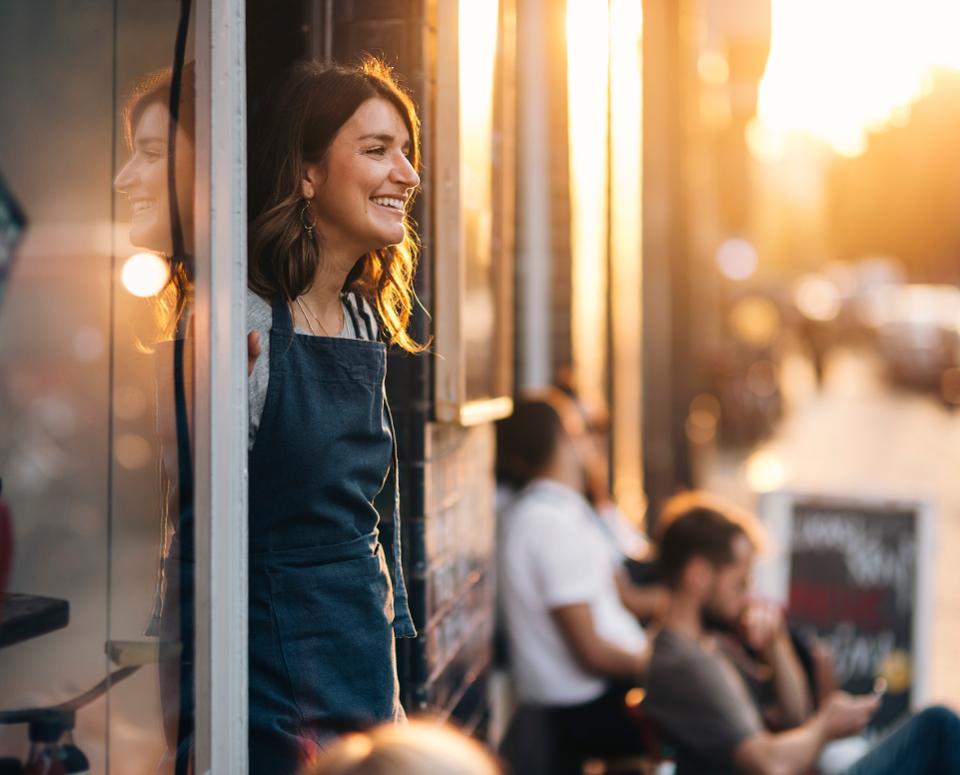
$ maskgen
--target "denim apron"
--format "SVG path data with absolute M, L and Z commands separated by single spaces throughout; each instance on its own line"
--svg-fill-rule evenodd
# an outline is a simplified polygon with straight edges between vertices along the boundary
M 385 396 L 386 347 L 380 342 L 296 334 L 286 302 L 274 300 L 270 342 L 270 374 L 262 417 L 249 457 L 249 747 L 251 775 L 294 775 L 314 752 L 345 732 L 405 718 L 399 699 L 394 637 L 416 637 L 402 574 L 397 456 L 392 421 Z M 182 346 L 177 353 L 177 432 L 182 496 L 177 539 L 165 564 L 167 580 L 161 630 L 183 645 L 177 677 L 166 682 L 179 690 L 179 720 L 176 750 L 176 775 L 188 773 L 193 731 L 193 592 L 194 586 L 192 480 L 182 374 Z M 392 579 L 378 537 L 379 515 L 373 503 L 393 469 Z
M 393 637 L 415 637 L 402 575 L 396 449 L 384 388 L 387 349 L 380 342 L 295 334 L 287 304 L 274 299 L 270 349 L 270 374 L 262 417 L 249 458 L 250 497 L 249 502 L 249 677 L 250 773 L 294 773 L 313 750 L 341 733 L 383 721 L 402 720 Z M 394 488 L 393 573 L 392 580 L 378 537 L 379 515 L 373 504 L 392 467 Z

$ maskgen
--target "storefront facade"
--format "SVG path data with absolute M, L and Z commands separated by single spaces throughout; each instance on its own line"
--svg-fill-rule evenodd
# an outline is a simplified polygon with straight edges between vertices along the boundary
M 247 772 L 247 504 L 246 201 L 248 121 L 285 68 L 302 57 L 347 62 L 368 51 L 391 63 L 421 110 L 424 169 L 414 212 L 422 243 L 412 333 L 432 347 L 421 356 L 390 354 L 387 386 L 399 440 L 405 570 L 419 639 L 401 643 L 397 659 L 407 712 L 427 712 L 494 739 L 488 683 L 493 667 L 495 579 L 494 421 L 510 412 L 515 387 L 540 387 L 566 371 L 586 397 L 608 402 L 614 415 L 612 487 L 634 518 L 642 517 L 640 377 L 641 371 L 641 4 L 494 0 L 306 0 L 281 6 L 257 0 L 101 1 L 83 4 L 0 4 L 0 55 L 6 72 L 24 74 L 0 86 L 0 225 L 0 476 L 12 526 L 12 568 L 4 586 L 0 655 L 0 758 L 29 756 L 28 728 L 38 709 L 55 710 L 97 773 L 176 772 L 185 708 L 196 717 L 195 772 Z M 177 114 L 173 133 L 162 123 L 156 148 L 138 141 L 131 99 L 159 69 L 168 71 L 167 111 Z M 188 578 L 160 572 L 186 503 L 192 516 L 195 561 Z M 172 327 L 166 280 L 184 266 L 193 280 L 188 326 Z M 192 644 L 165 627 L 160 611 L 176 577 L 181 583 L 177 610 L 194 624 Z M 568 41 L 585 43 L 538 88 L 536 51 L 568 52 Z M 164 210 L 164 245 L 143 233 L 142 220 L 151 207 Z M 588 87 L 595 59 L 606 85 L 596 106 Z M 129 172 L 136 160 L 159 165 L 152 183 Z M 185 653 L 192 653 L 195 679 L 188 688 L 178 678 Z M 538 89 L 550 105 L 546 114 L 534 114 Z M 604 173 L 587 182 L 577 178 L 593 167 Z M 629 163 L 612 165 L 612 148 Z

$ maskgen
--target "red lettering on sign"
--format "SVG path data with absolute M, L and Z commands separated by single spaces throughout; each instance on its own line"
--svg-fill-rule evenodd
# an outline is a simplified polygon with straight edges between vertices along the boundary
M 865 630 L 877 630 L 891 626 L 889 615 L 885 615 L 886 603 L 892 593 L 886 588 L 868 588 L 846 587 L 803 580 L 794 580 L 790 585 L 789 615 L 818 626 L 831 626 L 840 621 L 848 621 Z

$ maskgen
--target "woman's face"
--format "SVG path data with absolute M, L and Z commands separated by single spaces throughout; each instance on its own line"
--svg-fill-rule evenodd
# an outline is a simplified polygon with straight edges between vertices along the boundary
M 405 236 L 404 217 L 410 196 L 419 185 L 420 179 L 409 160 L 411 139 L 401 115 L 391 103 L 381 98 L 372 98 L 362 104 L 335 135 L 323 164 L 306 164 L 306 176 L 303 182 L 303 196 L 311 202 L 313 217 L 326 249 L 342 250 L 352 257 L 358 257 L 371 251 L 402 242 Z
M 170 113 L 164 105 L 155 102 L 148 105 L 142 112 L 133 132 L 133 155 L 114 180 L 114 187 L 129 198 L 132 210 L 130 240 L 134 245 L 168 255 L 173 252 L 168 185 L 168 136 Z M 175 172 L 178 204 L 186 251 L 192 253 L 193 231 L 194 154 L 192 143 L 182 129 L 177 129 Z

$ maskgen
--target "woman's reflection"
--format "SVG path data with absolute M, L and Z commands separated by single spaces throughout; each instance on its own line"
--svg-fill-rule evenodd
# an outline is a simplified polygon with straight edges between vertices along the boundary
M 163 302 L 172 303 L 166 323 L 173 326 L 182 321 L 184 310 L 190 296 L 191 257 L 193 250 L 194 149 L 195 115 L 194 72 L 193 62 L 183 68 L 177 104 L 178 115 L 174 137 L 175 153 L 171 159 L 170 144 L 172 71 L 168 68 L 147 75 L 136 85 L 123 111 L 124 130 L 131 157 L 114 180 L 115 189 L 126 195 L 131 205 L 131 224 L 129 237 L 132 244 L 162 254 L 170 263 L 171 281 L 161 296 Z
M 169 281 L 156 298 L 160 326 L 155 346 L 158 420 L 161 454 L 161 485 L 163 493 L 162 534 L 163 550 L 157 602 L 147 633 L 160 638 L 160 686 L 164 727 L 169 750 L 176 753 L 177 773 L 188 771 L 193 712 L 193 596 L 194 582 L 192 477 L 190 432 L 192 409 L 192 340 L 189 312 L 192 287 L 195 102 L 193 63 L 184 66 L 177 89 L 170 68 L 150 73 L 137 83 L 123 111 L 124 130 L 131 157 L 114 180 L 116 189 L 127 196 L 131 206 L 130 243 L 164 256 L 169 269 Z

